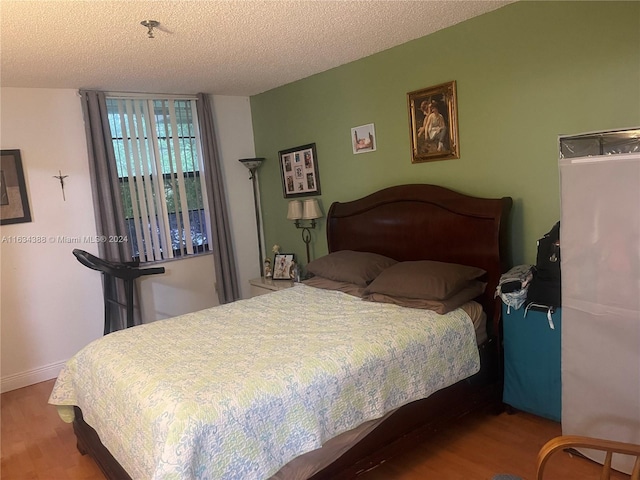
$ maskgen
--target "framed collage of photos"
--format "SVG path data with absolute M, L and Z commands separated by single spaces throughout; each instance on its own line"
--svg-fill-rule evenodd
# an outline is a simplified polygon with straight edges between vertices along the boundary
M 321 194 L 315 142 L 311 144 L 305 145 L 285 150 L 279 151 L 280 170 L 281 170 L 284 198 L 288 198 L 317 195 Z

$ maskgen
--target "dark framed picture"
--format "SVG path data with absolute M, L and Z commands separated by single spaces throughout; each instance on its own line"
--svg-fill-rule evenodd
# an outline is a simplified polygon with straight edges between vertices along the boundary
M 273 280 L 289 280 L 295 278 L 295 270 L 296 266 L 295 261 L 294 254 L 280 253 L 274 255 L 273 274 Z
M 305 145 L 285 150 L 279 151 L 279 157 L 284 197 L 288 198 L 318 195 L 321 193 L 315 142 L 311 144 Z
M 459 158 L 456 81 L 446 83 L 408 93 L 407 97 L 411 138 L 411 155 L 412 163 L 416 163 Z
M 23 168 L 22 166 L 20 150 L 1 150 L 0 167 L 0 225 L 30 222 L 31 217 Z

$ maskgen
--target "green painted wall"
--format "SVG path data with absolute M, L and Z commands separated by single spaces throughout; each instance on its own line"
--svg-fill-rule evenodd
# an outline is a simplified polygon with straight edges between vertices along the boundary
M 493 197 L 510 196 L 514 199 L 511 238 L 514 264 L 535 263 L 536 240 L 560 218 L 559 178 L 557 164 L 557 136 L 590 131 L 640 126 L 640 2 L 518 2 L 428 36 L 250 98 L 257 156 L 268 158 L 259 171 L 267 250 L 277 242 L 285 252 L 295 252 L 303 262 L 306 255 L 300 233 L 286 218 L 287 200 L 283 198 L 277 151 L 309 143 L 316 142 L 322 194 L 319 198 L 325 214 L 332 202 L 351 200 L 388 186 L 406 183 L 435 183 L 472 195 Z M 406 93 L 453 80 L 457 81 L 460 159 L 416 164 L 411 163 Z M 353 155 L 350 128 L 374 122 L 378 145 L 376 152 Z M 312 259 L 327 252 L 324 222 L 313 234 Z

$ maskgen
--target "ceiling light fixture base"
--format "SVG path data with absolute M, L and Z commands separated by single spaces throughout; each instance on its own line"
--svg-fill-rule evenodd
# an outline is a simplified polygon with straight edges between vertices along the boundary
M 148 30 L 147 34 L 149 39 L 150 38 L 154 38 L 154 36 L 153 29 L 159 26 L 159 22 L 154 20 L 145 20 L 139 23 L 148 29 Z

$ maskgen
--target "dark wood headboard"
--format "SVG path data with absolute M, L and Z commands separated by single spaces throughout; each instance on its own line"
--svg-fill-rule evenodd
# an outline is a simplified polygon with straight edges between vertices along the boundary
M 512 203 L 511 197 L 492 199 L 472 197 L 439 186 L 424 184 L 410 184 L 387 188 L 353 201 L 332 203 L 327 216 L 327 236 L 329 253 L 340 250 L 352 250 L 378 253 L 400 261 L 419 260 L 433 260 L 481 267 L 488 272 L 486 290 L 480 301 L 496 329 L 499 319 L 499 299 L 494 299 L 494 292 L 502 273 L 510 267 L 509 250 L 507 246 L 507 222 Z

